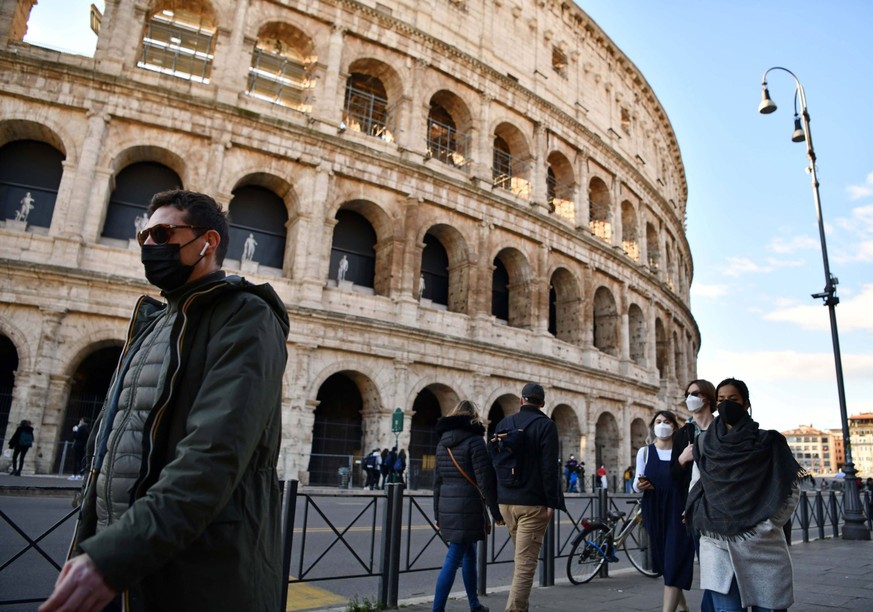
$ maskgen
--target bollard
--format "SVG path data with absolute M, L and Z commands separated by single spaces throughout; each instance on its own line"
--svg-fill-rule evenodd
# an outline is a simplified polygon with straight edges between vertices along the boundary
M 488 548 L 489 539 L 493 539 L 496 531 L 496 524 L 492 529 L 492 534 L 486 536 L 478 547 L 477 552 L 477 568 L 478 572 L 477 579 L 477 593 L 480 595 L 486 595 L 487 587 L 487 574 Z
M 296 511 L 297 492 L 299 483 L 296 479 L 289 481 L 284 481 L 282 504 L 282 524 L 281 535 L 283 543 L 283 576 L 282 599 L 283 609 L 288 596 L 292 546 L 293 534 Z
M 402 509 L 404 484 L 391 482 L 387 485 L 386 490 L 387 498 L 385 511 L 383 517 L 383 534 L 381 572 L 379 583 L 379 603 L 382 608 L 397 609 L 399 586 L 399 569 L 402 521 Z
M 608 491 L 605 489 L 598 489 L 598 519 L 606 523 L 609 509 L 609 504 Z M 604 563 L 601 568 L 599 573 L 599 577 L 606 578 L 609 576 L 608 567 L 609 563 Z
M 800 498 L 800 521 L 802 533 L 802 540 L 805 544 L 809 542 L 809 518 L 808 496 L 806 491 L 801 491 Z
M 555 510 L 553 513 L 544 535 L 542 546 L 542 563 L 540 567 L 540 586 L 545 587 L 554 586 L 555 574 L 554 566 L 555 562 L 556 522 L 559 511 Z
M 833 490 L 832 492 L 831 490 L 829 498 L 829 505 L 832 524 L 833 535 L 834 539 L 839 537 L 839 517 L 837 505 L 836 494 Z
M 818 540 L 824 540 L 824 527 L 825 521 L 824 521 L 823 498 L 821 491 L 816 492 L 815 505 L 815 513 L 818 530 Z

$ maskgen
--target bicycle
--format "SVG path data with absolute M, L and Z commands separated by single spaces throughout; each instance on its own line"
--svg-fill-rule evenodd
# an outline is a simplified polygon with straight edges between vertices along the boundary
M 604 563 L 615 563 L 619 561 L 616 552 L 622 548 L 632 566 L 645 576 L 655 578 L 662 575 L 652 569 L 648 534 L 642 524 L 642 509 L 639 501 L 629 501 L 634 507 L 616 535 L 616 528 L 627 513 L 608 510 L 606 521 L 581 519 L 580 524 L 582 530 L 574 539 L 567 563 L 567 575 L 572 584 L 583 584 L 589 582 L 600 570 Z

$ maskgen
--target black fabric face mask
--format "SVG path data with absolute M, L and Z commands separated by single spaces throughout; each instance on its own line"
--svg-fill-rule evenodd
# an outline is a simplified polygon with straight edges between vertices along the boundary
M 153 285 L 165 291 L 172 291 L 186 284 L 196 264 L 203 256 L 193 265 L 182 265 L 180 258 L 181 245 L 172 243 L 153 245 L 145 245 L 141 247 L 141 260 L 144 266 L 146 278 Z M 181 246 L 187 246 L 192 240 Z
M 740 404 L 731 400 L 725 400 L 718 404 L 718 412 L 728 425 L 735 426 L 746 413 L 745 408 Z

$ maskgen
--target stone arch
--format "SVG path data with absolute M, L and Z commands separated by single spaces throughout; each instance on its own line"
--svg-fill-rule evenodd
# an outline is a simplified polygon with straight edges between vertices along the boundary
M 64 153 L 53 145 L 41 140 L 19 139 L 0 145 L 0 219 L 8 219 L 10 224 L 17 222 L 24 223 L 24 227 L 34 227 L 47 228 L 51 226 L 58 194 L 64 171 Z
M 623 250 L 635 261 L 639 261 L 640 255 L 638 228 L 638 223 L 636 209 L 630 201 L 624 200 L 621 206 L 621 215 L 622 221 L 621 230 L 622 236 L 621 238 Z
M 288 23 L 279 21 L 269 21 L 260 25 L 254 47 L 246 85 L 246 94 L 298 110 L 307 110 L 307 93 L 310 86 L 309 68 L 317 61 L 314 43 L 311 38 L 298 28 Z
M 369 200 L 351 200 L 343 203 L 336 212 L 335 218 L 340 218 L 342 211 L 348 211 L 356 214 L 363 218 L 370 226 L 375 234 L 375 241 L 373 245 L 373 268 L 372 285 L 374 293 L 378 295 L 388 295 L 390 288 L 390 279 L 391 263 L 393 256 L 394 225 L 390 217 L 380 206 Z M 333 276 L 338 267 L 342 254 L 332 247 L 330 256 L 328 272 Z M 336 232 L 336 224 L 333 231 Z
M 493 131 L 493 148 L 492 169 L 493 187 L 507 190 L 517 196 L 527 199 L 531 196 L 531 167 L 530 160 L 531 156 L 530 145 L 521 130 L 509 122 L 500 122 Z
M 551 210 L 556 216 L 569 222 L 575 222 L 575 209 L 574 196 L 576 181 L 573 166 L 564 154 L 558 151 L 552 151 L 547 158 L 547 177 L 546 181 L 547 193 L 547 202 Z
M 662 381 L 666 379 L 668 375 L 669 359 L 669 344 L 664 325 L 660 317 L 655 320 L 656 357 L 656 367 L 659 377 Z
M 619 454 L 620 441 L 618 424 L 614 415 L 606 410 L 599 414 L 596 422 L 595 431 L 595 472 L 602 464 L 607 470 L 608 489 L 613 490 L 614 477 L 620 476 L 626 466 L 622 464 Z
M 471 138 L 473 126 L 473 120 L 469 107 L 460 96 L 448 90 L 442 89 L 434 93 L 430 99 L 428 111 L 426 140 L 428 154 L 437 160 L 452 166 L 459 167 L 465 166 L 469 160 L 471 152 Z
M 571 453 L 579 459 L 581 450 L 581 430 L 578 417 L 572 407 L 566 404 L 558 404 L 553 410 L 551 416 L 552 420 L 556 423 L 559 439 L 559 456 L 562 460 L 566 460 Z
M 487 406 L 486 412 L 487 416 L 486 420 L 487 436 L 492 437 L 498 423 L 507 416 L 517 413 L 520 409 L 519 396 L 509 393 L 504 393 L 494 398 Z
M 631 304 L 628 309 L 629 352 L 629 358 L 638 365 L 644 367 L 646 366 L 647 339 L 647 331 L 646 320 L 643 311 L 637 304 Z
M 375 58 L 357 58 L 349 64 L 346 77 L 342 124 L 341 128 L 361 132 L 388 142 L 394 142 L 400 118 L 400 102 L 403 98 L 403 81 L 398 72 L 388 64 Z
M 429 235 L 436 239 L 445 251 L 447 256 L 447 277 L 446 288 L 447 292 L 445 304 L 448 310 L 452 312 L 467 313 L 468 309 L 469 284 L 471 268 L 469 248 L 463 235 L 455 228 L 449 224 L 438 223 L 427 228 L 421 239 L 423 244 Z
M 68 148 L 65 144 L 66 139 L 72 141 L 60 126 L 51 126 L 46 121 L 38 122 L 26 119 L 14 118 L 8 116 L 0 122 L 0 147 L 12 142 L 20 140 L 32 140 L 48 144 L 60 152 L 65 158 L 74 159 L 76 155 L 68 155 Z M 76 152 L 71 149 L 71 154 Z M 60 136 L 64 132 L 64 137 Z
M 685 363 L 685 357 L 684 344 L 680 340 L 680 335 L 678 331 L 674 329 L 672 336 L 672 340 L 674 355 L 673 361 L 675 369 L 675 375 L 677 379 L 681 381 L 686 376 L 687 369 Z
M 629 459 L 631 465 L 635 466 L 636 456 L 639 449 L 648 444 L 649 430 L 648 426 L 643 418 L 637 417 L 632 420 L 630 427 L 630 447 L 631 453 Z
M 432 488 L 435 465 L 435 452 L 439 437 L 435 430 L 436 421 L 453 408 L 458 402 L 458 394 L 450 387 L 441 383 L 432 383 L 418 390 L 412 402 L 412 415 L 410 427 L 410 440 L 408 450 L 408 481 L 410 489 Z
M 531 277 L 529 261 L 520 251 L 512 247 L 507 247 L 498 252 L 494 259 L 495 272 L 499 270 L 500 265 L 505 269 L 508 281 L 505 287 L 506 295 L 506 321 L 511 327 L 530 328 L 531 306 L 530 284 Z M 504 287 L 495 287 L 494 282 L 495 275 L 492 275 L 492 313 L 494 313 L 495 300 L 501 297 L 495 293 Z
M 220 17 L 214 5 L 207 0 L 152 0 L 147 12 L 141 39 L 141 53 L 137 62 L 137 67 L 167 75 L 207 83 L 210 79 Z
M 148 206 L 154 194 L 161 191 L 180 188 L 180 177 L 173 169 L 159 162 L 145 161 L 136 161 L 124 166 L 111 178 L 112 190 L 108 195 L 108 202 L 105 208 L 105 215 L 100 235 L 105 238 L 124 240 L 133 239 L 140 224 L 146 219 Z
M 555 270 L 551 276 L 549 290 L 549 321 L 548 328 L 550 333 L 560 340 L 577 345 L 581 343 L 582 335 L 580 320 L 581 290 L 579 282 L 573 274 L 565 268 L 561 267 Z
M 661 254 L 660 243 L 657 232 L 654 225 L 651 223 L 646 223 L 647 265 L 651 271 L 656 272 L 660 269 Z
M 606 286 L 600 286 L 595 292 L 593 302 L 593 336 L 595 348 L 612 356 L 619 356 L 621 344 L 620 339 L 620 320 L 615 299 L 611 291 Z
M 589 228 L 594 235 L 607 243 L 611 243 L 612 237 L 612 200 L 608 186 L 601 178 L 594 176 L 589 182 L 588 192 L 589 196 Z

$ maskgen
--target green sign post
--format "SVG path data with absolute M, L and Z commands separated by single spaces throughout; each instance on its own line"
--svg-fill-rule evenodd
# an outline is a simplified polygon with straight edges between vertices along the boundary
M 398 444 L 398 434 L 403 431 L 403 424 L 404 416 L 402 410 L 398 406 L 395 410 L 392 415 L 392 431 L 395 435 L 395 446 L 399 445 Z

